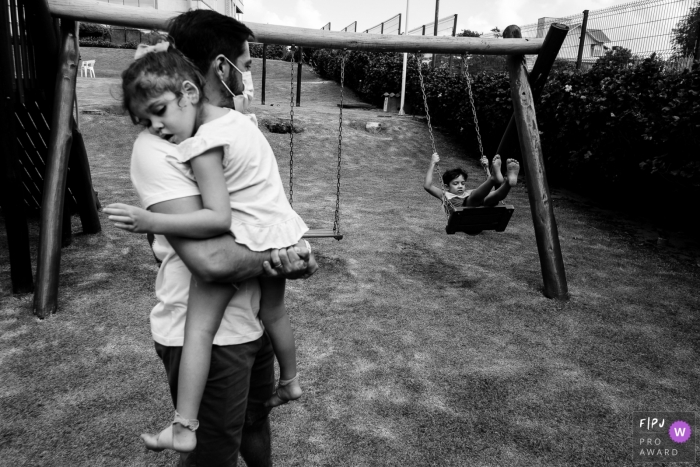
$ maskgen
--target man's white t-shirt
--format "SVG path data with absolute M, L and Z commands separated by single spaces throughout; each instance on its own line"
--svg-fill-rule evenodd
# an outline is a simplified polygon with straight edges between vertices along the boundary
M 166 201 L 200 194 L 197 184 L 165 159 L 168 154 L 177 151 L 176 146 L 144 130 L 138 137 L 133 147 L 131 162 L 131 179 L 144 208 Z M 167 346 L 183 346 L 184 331 L 191 274 L 164 236 L 156 234 L 153 249 L 156 256 L 163 261 L 159 270 L 156 281 L 156 295 L 158 302 L 149 315 L 153 339 L 158 343 Z M 263 328 L 258 316 L 260 297 L 260 287 L 257 279 L 251 279 L 238 284 L 239 288 L 230 301 L 214 340 L 214 345 L 234 345 L 252 341 L 262 336 Z

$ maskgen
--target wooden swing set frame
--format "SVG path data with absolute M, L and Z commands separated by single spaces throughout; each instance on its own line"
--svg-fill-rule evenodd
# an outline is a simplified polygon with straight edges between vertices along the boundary
M 41 204 L 41 224 L 33 309 L 38 318 L 45 318 L 57 310 L 61 240 L 66 221 L 70 226 L 70 217 L 64 214 L 68 189 L 72 187 L 72 193 L 86 233 L 94 233 L 100 230 L 86 155 L 73 113 L 79 57 L 78 21 L 146 29 L 165 30 L 173 12 L 110 4 L 94 0 L 3 0 L 4 13 L 0 17 L 4 24 L 0 29 L 0 62 L 3 97 L 0 109 L 0 125 L 9 131 L 9 137 L 1 139 L 3 156 L 0 160 L 4 169 L 0 198 L 8 234 L 13 288 L 14 293 L 31 291 L 33 287 L 30 264 L 27 225 L 18 197 L 21 188 L 19 158 L 20 129 L 14 124 L 21 79 L 28 75 L 17 66 L 17 54 L 25 54 L 23 62 L 44 71 L 33 74 L 45 97 L 43 111 L 50 116 L 50 137 L 46 147 Z M 544 285 L 544 295 L 550 298 L 567 299 L 568 291 L 559 239 L 544 164 L 536 118 L 535 103 L 541 93 L 551 68 L 568 31 L 566 25 L 552 24 L 544 38 L 522 38 L 518 26 L 510 26 L 504 30 L 502 39 L 432 36 L 395 36 L 327 31 L 245 22 L 255 35 L 256 42 L 307 47 L 389 52 L 506 55 L 514 111 L 498 149 L 501 158 L 514 157 L 520 147 Z M 33 23 L 24 34 L 9 30 L 7 14 L 19 3 L 23 4 L 27 22 Z M 15 47 L 18 40 L 40 45 L 33 48 L 36 58 L 27 61 L 25 50 Z M 527 72 L 524 55 L 538 55 L 533 70 Z

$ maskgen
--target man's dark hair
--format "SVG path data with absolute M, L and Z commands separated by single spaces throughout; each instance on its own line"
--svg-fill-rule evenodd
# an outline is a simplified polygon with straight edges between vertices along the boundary
M 465 181 L 468 179 L 468 173 L 461 168 L 456 168 L 447 171 L 443 174 L 442 178 L 445 185 L 449 185 L 451 181 L 452 181 L 460 176 L 463 176 Z
M 169 21 L 168 30 L 170 37 L 174 40 L 176 47 L 198 67 L 202 74 L 206 76 L 211 63 L 217 55 L 223 54 L 233 61 L 244 52 L 244 42 L 254 38 L 252 31 L 242 23 L 235 19 L 210 10 L 192 10 L 179 15 Z

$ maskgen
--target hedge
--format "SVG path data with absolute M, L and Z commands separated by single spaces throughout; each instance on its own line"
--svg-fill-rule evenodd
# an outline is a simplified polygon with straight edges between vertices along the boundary
M 138 44 L 132 42 L 128 42 L 123 44 L 116 44 L 106 40 L 80 39 L 79 43 L 80 47 L 93 47 L 108 48 L 131 49 L 137 49 Z
M 665 62 L 653 56 L 631 66 L 614 59 L 620 50 L 611 50 L 587 72 L 579 72 L 568 65 L 559 63 L 554 67 L 537 108 L 539 129 L 549 180 L 585 192 L 613 189 L 623 190 L 640 183 L 647 192 L 652 184 L 670 198 L 673 194 L 698 196 L 700 192 L 700 161 L 697 156 L 700 145 L 700 68 L 697 63 L 689 70 L 678 73 L 665 72 Z M 460 76 L 453 76 L 445 69 L 422 66 L 431 120 L 448 131 L 462 133 L 468 152 L 475 152 L 476 140 L 465 80 Z M 403 54 L 352 51 L 347 54 L 345 69 L 345 84 L 366 101 L 380 106 L 384 92 L 400 92 Z M 475 104 L 485 150 L 489 156 L 494 154 L 512 111 L 508 73 L 481 73 L 472 74 Z M 406 109 L 409 113 L 424 114 L 415 56 L 409 55 L 406 91 Z M 340 81 L 340 55 L 338 51 L 319 50 L 313 55 L 316 71 L 322 76 Z

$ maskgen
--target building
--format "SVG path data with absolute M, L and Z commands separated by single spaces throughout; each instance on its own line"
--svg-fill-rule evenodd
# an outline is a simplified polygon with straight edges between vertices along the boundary
M 581 37 L 582 23 L 577 23 L 571 24 L 556 18 L 548 17 L 538 18 L 536 38 L 543 38 L 551 24 L 557 22 L 562 22 L 570 27 L 566 38 L 561 48 L 557 58 L 572 61 L 577 61 Z M 604 54 L 605 48 L 605 44 L 611 42 L 610 38 L 606 35 L 604 31 L 599 29 L 587 28 L 585 36 L 583 41 L 584 45 L 582 57 L 582 61 L 592 63 Z

